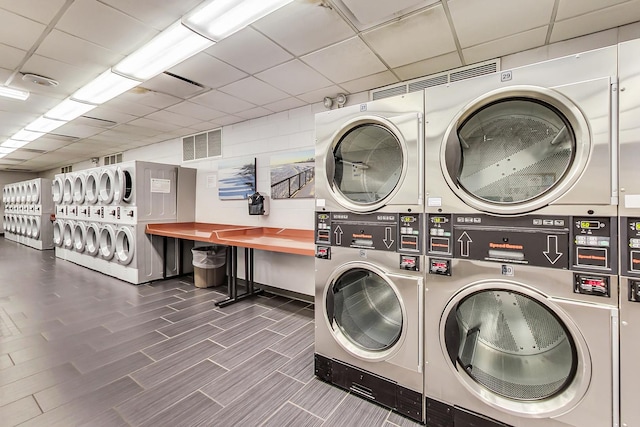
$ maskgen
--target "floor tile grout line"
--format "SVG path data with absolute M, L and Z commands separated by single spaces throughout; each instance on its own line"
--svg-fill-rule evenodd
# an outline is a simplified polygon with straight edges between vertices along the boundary
M 302 410 L 319 419 L 324 423 L 328 418 L 325 419 L 318 415 L 306 409 L 295 403 L 290 400 L 287 401 L 287 402 L 296 407 Z M 295 397 L 295 396 L 296 395 L 292 396 Z

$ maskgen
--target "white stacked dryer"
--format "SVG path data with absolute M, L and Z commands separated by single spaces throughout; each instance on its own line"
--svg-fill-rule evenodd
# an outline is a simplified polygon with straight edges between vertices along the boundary
M 614 46 L 454 83 L 425 89 L 427 226 L 428 274 L 425 297 L 425 393 L 427 400 L 427 425 L 442 427 L 496 426 L 543 427 L 617 426 L 618 420 L 618 363 L 617 146 L 615 142 L 617 115 L 617 50 Z
M 640 352 L 640 183 L 637 164 L 640 157 L 640 64 L 637 59 L 640 48 L 640 40 L 635 40 L 619 44 L 620 102 L 619 140 L 620 144 L 620 202 L 619 206 L 620 224 L 620 316 L 621 320 L 620 333 L 620 388 L 621 392 L 620 425 L 626 427 L 640 425 L 640 415 L 637 405 L 638 384 L 640 383 L 640 373 L 638 369 L 637 356 Z
M 316 213 L 315 324 L 315 373 L 321 379 L 388 407 L 419 422 L 424 421 L 422 338 L 424 273 L 423 238 L 424 181 L 423 92 L 418 92 L 316 114 Z
M 53 226 L 50 219 L 54 211 L 51 190 L 51 180 L 39 178 L 6 185 L 3 189 L 3 197 L 5 213 L 5 238 L 41 250 L 52 249 Z
M 55 178 L 61 189 L 57 208 L 60 233 L 56 256 L 134 284 L 140 284 L 176 274 L 178 257 L 175 250 L 179 246 L 175 240 L 169 239 L 166 252 L 177 256 L 163 260 L 163 238 L 145 234 L 146 224 L 156 222 L 193 221 L 195 205 L 195 171 L 172 165 L 134 161 L 60 175 Z M 178 195 L 178 188 L 191 194 Z M 190 200 L 181 204 L 179 200 Z

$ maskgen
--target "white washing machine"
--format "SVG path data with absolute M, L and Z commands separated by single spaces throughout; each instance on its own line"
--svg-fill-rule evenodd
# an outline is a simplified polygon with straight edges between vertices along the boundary
M 73 188 L 75 177 L 78 175 L 75 173 L 67 173 L 64 177 L 62 191 L 62 203 L 67 204 L 73 204 Z
M 88 205 L 94 205 L 98 203 L 99 197 L 99 188 L 100 170 L 97 168 L 86 171 L 85 188 L 85 194 L 84 203 Z
M 627 427 L 640 425 L 640 416 L 637 405 L 637 395 L 640 376 L 637 365 L 637 356 L 640 352 L 640 344 L 638 340 L 640 336 L 640 183 L 638 177 L 637 161 L 640 157 L 640 64 L 637 58 L 637 54 L 640 47 L 640 40 L 635 40 L 619 44 L 620 100 L 619 140 L 620 144 L 620 183 L 621 195 L 619 208 L 620 222 L 620 261 L 621 265 L 620 296 L 620 315 L 621 319 L 620 336 L 620 401 L 620 425 Z
M 618 414 L 617 360 L 618 352 L 617 150 L 612 125 L 617 118 L 617 51 L 614 46 L 425 90 L 427 226 L 428 275 L 425 295 L 425 387 L 428 426 L 555 426 L 616 425 Z
M 83 253 L 85 251 L 87 228 L 86 223 L 82 221 L 77 221 L 73 230 L 73 250 L 79 253 Z
M 86 177 L 85 173 L 81 172 L 75 173 L 73 178 L 71 191 L 72 195 L 72 203 L 77 205 L 81 205 L 85 203 L 86 181 Z
M 317 114 L 315 119 L 316 139 L 316 210 L 363 212 L 421 212 L 424 205 L 424 164 L 423 160 L 424 134 L 423 114 L 424 110 L 424 96 L 421 91 L 409 94 L 370 102 Z
M 98 201 L 103 205 L 109 205 L 114 203 L 114 195 L 115 189 L 114 185 L 115 175 L 115 166 L 108 166 L 100 170 L 98 181 Z
M 115 249 L 116 235 L 117 225 L 105 223 L 101 225 L 99 239 L 99 254 L 102 260 L 111 261 L 115 254 Z
M 53 241 L 54 245 L 58 248 L 62 248 L 63 244 L 63 232 L 64 226 L 65 221 L 61 219 L 56 219 L 53 224 Z
M 73 242 L 74 244 L 73 236 L 75 229 L 75 222 L 71 220 L 65 220 L 62 226 L 62 232 L 61 236 L 62 242 L 62 246 L 64 249 L 71 250 L 73 249 Z
M 88 255 L 92 257 L 96 257 L 99 252 L 100 238 L 100 227 L 96 222 L 92 222 L 87 225 L 86 229 L 85 238 L 85 251 Z

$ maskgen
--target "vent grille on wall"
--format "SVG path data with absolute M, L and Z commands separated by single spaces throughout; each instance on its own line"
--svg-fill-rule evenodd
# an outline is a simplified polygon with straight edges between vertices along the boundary
M 122 163 L 123 157 L 122 153 L 117 153 L 115 154 L 110 155 L 104 157 L 104 165 L 110 165 L 118 163 Z
M 222 154 L 222 148 L 221 129 L 217 129 L 212 131 L 202 133 L 185 137 L 182 139 L 183 149 L 183 161 L 188 161 L 214 157 L 220 157 Z
M 68 173 L 72 172 L 72 165 L 68 165 L 61 168 L 61 173 Z
M 436 74 L 411 80 L 377 89 L 371 90 L 369 93 L 370 100 L 382 99 L 402 94 L 419 91 L 429 87 L 440 85 L 471 78 L 496 72 L 500 70 L 500 59 L 493 60 L 459 68 Z

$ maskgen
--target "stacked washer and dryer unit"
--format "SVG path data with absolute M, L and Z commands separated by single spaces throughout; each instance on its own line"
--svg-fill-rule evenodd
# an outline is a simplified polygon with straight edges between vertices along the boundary
M 630 427 L 640 425 L 640 413 L 638 409 L 638 389 L 640 382 L 640 375 L 637 356 L 640 352 L 640 175 L 637 170 L 640 157 L 640 63 L 637 58 L 640 47 L 640 39 L 619 44 L 620 102 L 619 140 L 620 144 L 620 202 L 619 206 L 620 220 L 620 316 L 621 320 L 620 333 L 621 414 L 620 419 L 622 427 Z
M 424 257 L 423 253 L 424 167 L 424 94 L 419 92 L 316 114 L 316 209 L 315 234 L 316 246 L 315 281 L 315 373 L 321 379 L 393 409 L 420 422 L 424 421 L 423 375 L 423 323 Z
M 617 50 L 614 46 L 425 90 L 426 150 L 426 191 L 428 276 L 425 297 L 425 389 L 428 426 L 449 427 L 490 426 L 547 427 L 618 426 L 619 407 L 617 164 Z M 627 341 L 638 350 L 636 321 L 636 338 Z M 635 119 L 636 142 L 639 122 Z M 631 362 L 627 370 L 637 372 Z
M 6 238 L 39 250 L 53 249 L 52 239 L 53 233 L 53 227 L 50 218 L 54 212 L 51 191 L 51 180 L 39 178 L 6 185 L 3 188 L 3 197 L 4 209 L 3 226 Z
M 54 226 L 54 241 L 57 257 L 64 259 L 134 284 L 143 283 L 178 274 L 179 268 L 177 264 L 179 243 L 174 239 L 168 239 L 167 248 L 163 248 L 163 238 L 145 234 L 146 225 L 150 223 L 188 221 L 194 221 L 195 191 L 195 170 L 164 164 L 133 161 L 83 171 L 56 175 L 53 184 L 53 198 L 56 205 L 56 220 Z

